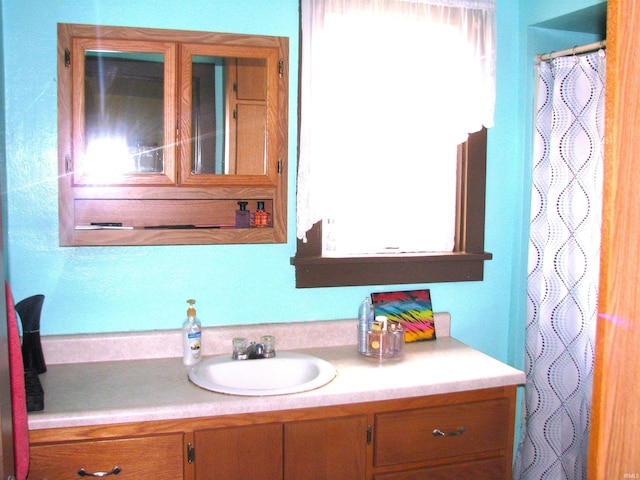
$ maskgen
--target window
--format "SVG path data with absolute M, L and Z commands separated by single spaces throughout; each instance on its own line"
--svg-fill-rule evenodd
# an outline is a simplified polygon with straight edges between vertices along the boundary
M 442 252 L 425 255 L 388 255 L 334 258 L 322 256 L 322 224 L 317 222 L 307 234 L 307 243 L 298 238 L 296 256 L 291 259 L 296 271 L 296 288 L 366 285 L 387 285 L 405 283 L 418 283 L 472 281 L 483 280 L 484 261 L 492 259 L 492 255 L 484 251 L 486 142 L 486 129 L 470 135 L 469 140 L 458 148 L 458 178 L 455 246 L 453 252 Z
M 415 1 L 387 0 L 375 1 L 373 10 L 330 0 L 302 0 L 302 63 L 300 113 L 300 153 L 298 177 L 298 250 L 292 261 L 296 268 L 296 285 L 300 287 L 482 280 L 483 262 L 492 256 L 484 251 L 484 215 L 486 132 L 480 126 L 492 127 L 494 92 L 494 2 L 472 2 L 474 8 L 459 8 L 465 0 L 438 5 L 430 0 Z M 450 152 L 448 160 L 434 152 L 443 149 Z M 439 212 L 450 212 L 438 221 Z

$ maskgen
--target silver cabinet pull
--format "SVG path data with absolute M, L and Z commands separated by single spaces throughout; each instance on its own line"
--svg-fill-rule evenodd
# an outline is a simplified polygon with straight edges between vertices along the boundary
M 459 429 L 455 431 L 445 432 L 439 429 L 437 429 L 433 430 L 432 434 L 437 437 L 440 436 L 455 436 L 464 434 L 466 430 L 465 427 L 460 427 Z
M 111 471 L 107 472 L 96 472 L 92 473 L 88 472 L 83 468 L 79 469 L 77 473 L 79 477 L 104 477 L 112 475 L 117 475 L 123 470 L 118 466 L 114 466 Z

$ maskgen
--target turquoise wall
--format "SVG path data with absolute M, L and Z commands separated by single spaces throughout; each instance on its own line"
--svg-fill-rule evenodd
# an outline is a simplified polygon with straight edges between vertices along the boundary
M 6 138 L 6 210 L 8 276 L 16 300 L 41 292 L 46 296 L 42 322 L 42 334 L 62 334 L 178 328 L 184 316 L 187 298 L 197 298 L 198 315 L 205 325 L 321 320 L 355 317 L 359 301 L 370 291 L 430 287 L 435 310 L 452 312 L 454 336 L 495 357 L 518 365 L 521 356 L 526 248 L 528 193 L 526 140 L 527 90 L 527 26 L 545 19 L 599 2 L 574 0 L 537 2 L 498 0 L 498 45 L 496 126 L 489 132 L 486 248 L 495 257 L 486 264 L 485 281 L 443 284 L 305 289 L 296 289 L 290 258 L 295 252 L 295 192 L 298 32 L 298 0 L 200 0 L 166 1 L 114 0 L 90 1 L 3 0 Z M 56 34 L 56 22 L 105 24 L 276 35 L 290 37 L 289 220 L 288 243 L 279 245 L 135 247 L 58 247 L 57 222 Z M 554 9 L 541 14 L 528 3 L 547 4 Z

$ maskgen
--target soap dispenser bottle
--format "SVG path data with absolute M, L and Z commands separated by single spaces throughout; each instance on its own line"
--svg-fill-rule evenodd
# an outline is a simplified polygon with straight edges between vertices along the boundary
M 183 345 L 183 363 L 187 366 L 191 366 L 196 364 L 201 361 L 202 344 L 201 343 L 201 323 L 196 316 L 196 311 L 194 307 L 195 301 L 196 300 L 190 299 L 186 301 L 189 305 L 187 312 L 187 319 L 184 321 L 182 329 Z

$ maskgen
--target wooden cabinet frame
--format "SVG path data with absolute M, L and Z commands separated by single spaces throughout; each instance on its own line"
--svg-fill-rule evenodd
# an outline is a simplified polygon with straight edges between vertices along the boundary
M 245 243 L 286 243 L 287 222 L 288 83 L 288 38 L 156 29 L 58 24 L 58 91 L 59 231 L 60 245 L 157 245 Z M 165 137 L 164 154 L 165 174 L 122 174 L 117 180 L 98 183 L 81 172 L 84 143 L 84 51 L 90 49 L 163 53 L 165 57 L 164 123 Z M 190 71 L 191 54 L 265 59 L 267 80 L 264 175 L 245 175 L 191 174 L 191 120 Z M 234 229 L 237 201 L 247 201 L 249 210 L 254 211 L 258 201 L 264 202 L 266 210 L 271 214 L 272 226 L 265 228 Z M 117 223 L 124 227 L 115 229 L 91 229 L 91 223 Z

